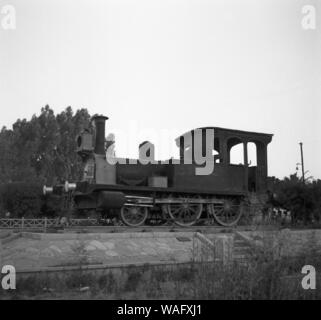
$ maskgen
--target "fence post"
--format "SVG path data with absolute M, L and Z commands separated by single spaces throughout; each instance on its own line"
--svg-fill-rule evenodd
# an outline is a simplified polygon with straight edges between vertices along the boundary
M 21 227 L 23 231 L 24 228 L 24 217 L 22 217 L 22 224 Z
M 214 237 L 214 239 L 212 239 L 213 246 L 212 250 L 213 258 L 213 262 L 216 262 L 216 254 L 217 256 L 216 251 L 217 245 L 217 241 Z
M 47 217 L 45 217 L 44 226 L 44 231 L 46 234 L 47 224 Z
M 195 258 L 195 250 L 196 252 L 195 245 L 195 233 L 193 233 L 193 240 L 192 255 L 192 260 L 194 263 L 196 259 Z
M 225 236 L 221 238 L 222 244 L 222 252 L 223 264 L 226 265 L 232 262 L 233 260 L 233 244 L 234 240 L 233 237 L 227 236 Z
M 1 271 L 3 266 L 2 263 L 2 249 L 3 251 L 2 245 L 2 241 L 0 238 L 0 271 Z

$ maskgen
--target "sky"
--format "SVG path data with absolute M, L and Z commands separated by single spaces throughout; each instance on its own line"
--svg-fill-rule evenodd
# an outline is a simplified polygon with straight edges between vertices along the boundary
M 71 105 L 73 109 L 87 108 L 90 114 L 100 113 L 109 117 L 106 130 L 115 134 L 117 156 L 136 157 L 139 142 L 150 139 L 155 145 L 158 158 L 168 158 L 175 149 L 165 150 L 164 144 L 173 145 L 177 136 L 191 129 L 207 126 L 214 126 L 275 134 L 268 148 L 269 174 L 281 178 L 295 172 L 296 163 L 300 162 L 299 142 L 303 142 L 305 168 L 314 178 L 321 178 L 321 107 L 321 3 L 317 0 L 159 0 L 116 1 L 100 0 L 0 0 L 0 23 L 5 16 L 1 9 L 6 5 L 11 5 L 15 8 L 16 28 L 8 30 L 0 26 L 0 126 L 10 127 L 19 118 L 29 119 L 47 104 L 57 113 Z M 313 5 L 316 13 L 316 28 L 305 30 L 301 24 L 305 14 L 301 11 L 305 5 Z

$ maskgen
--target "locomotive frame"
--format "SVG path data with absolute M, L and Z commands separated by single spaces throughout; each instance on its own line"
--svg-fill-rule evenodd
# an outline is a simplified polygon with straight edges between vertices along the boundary
M 83 181 L 50 187 L 44 186 L 44 194 L 53 193 L 64 194 L 65 198 L 71 199 L 77 211 L 95 210 L 108 216 L 116 213 L 127 226 L 140 226 L 148 220 L 158 223 L 173 221 L 177 224 L 184 227 L 193 225 L 203 217 L 209 222 L 214 220 L 219 224 L 225 226 L 235 226 L 242 216 L 244 202 L 249 199 L 249 193 L 253 193 L 258 197 L 264 197 L 267 189 L 267 147 L 272 139 L 272 134 L 244 131 L 215 127 L 198 128 L 204 135 L 207 129 L 214 130 L 213 150 L 218 154 L 212 156 L 211 161 L 215 162 L 214 171 L 208 175 L 195 175 L 195 169 L 199 167 L 192 155 L 190 164 L 184 163 L 187 153 L 187 149 L 193 149 L 195 129 L 184 134 L 175 140 L 180 152 L 180 160 L 171 159 L 164 163 L 160 161 L 153 161 L 149 163 L 142 163 L 138 161 L 134 163 L 128 159 L 115 158 L 115 163 L 107 162 L 105 134 L 105 123 L 108 118 L 100 115 L 92 118 L 93 130 L 85 129 L 77 138 L 77 152 L 82 159 L 84 164 Z M 230 163 L 230 150 L 237 144 L 243 144 L 244 164 L 236 165 Z M 247 146 L 249 142 L 255 143 L 257 152 L 257 166 L 249 166 Z M 152 144 L 148 152 L 153 152 Z

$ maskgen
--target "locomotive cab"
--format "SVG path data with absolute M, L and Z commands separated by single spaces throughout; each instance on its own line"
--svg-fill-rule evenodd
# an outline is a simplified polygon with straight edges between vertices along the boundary
M 267 145 L 271 142 L 273 134 L 269 134 L 229 129 L 217 127 L 203 127 L 185 133 L 176 139 L 176 143 L 180 150 L 180 159 L 185 159 L 185 157 L 189 157 L 192 152 L 195 145 L 193 138 L 195 130 L 202 131 L 202 139 L 201 143 L 202 153 L 205 154 L 206 145 L 205 130 L 214 130 L 214 140 L 212 146 L 213 155 L 209 161 L 214 161 L 214 169 L 211 175 L 205 176 L 196 176 L 193 170 L 186 165 L 178 170 L 175 183 L 183 187 L 185 184 L 196 184 L 203 189 L 207 188 L 215 192 L 221 192 L 221 191 L 247 194 L 250 190 L 259 193 L 265 193 L 267 188 Z M 243 156 L 241 163 L 235 164 L 231 162 L 231 151 L 236 145 L 240 145 Z M 255 166 L 250 166 L 248 159 L 248 143 L 253 143 L 256 148 L 256 156 L 257 162 Z M 195 166 L 194 161 L 191 166 Z

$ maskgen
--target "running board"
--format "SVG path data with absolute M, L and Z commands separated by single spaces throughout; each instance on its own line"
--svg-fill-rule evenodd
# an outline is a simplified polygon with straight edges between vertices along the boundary
M 185 203 L 202 204 L 223 204 L 225 200 L 217 199 L 209 199 L 187 198 L 158 198 L 137 196 L 129 195 L 125 195 L 126 201 L 125 206 L 138 206 L 153 207 L 153 206 L 158 204 L 162 205 L 171 204 L 181 204 Z

